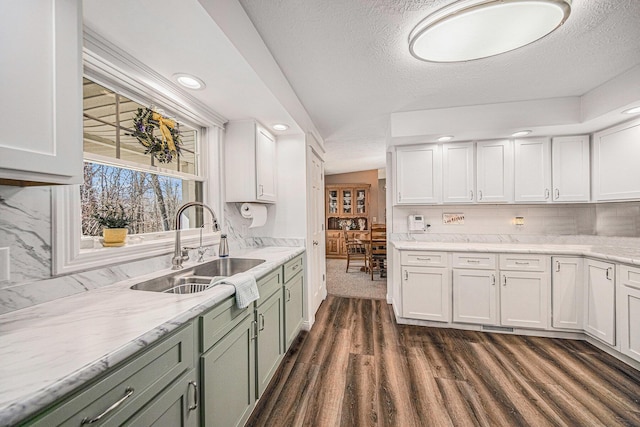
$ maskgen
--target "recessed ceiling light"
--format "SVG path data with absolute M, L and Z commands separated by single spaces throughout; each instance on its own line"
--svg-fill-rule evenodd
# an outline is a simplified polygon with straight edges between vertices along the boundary
M 528 135 L 533 131 L 529 130 L 522 130 L 524 131 L 519 131 L 512 134 L 511 136 L 514 137 L 520 137 Z
M 288 129 L 289 127 L 288 125 L 284 124 L 275 124 L 271 127 L 275 130 L 278 131 L 284 131 Z
M 195 90 L 200 90 L 206 87 L 205 83 L 199 78 L 189 74 L 183 73 L 177 73 L 172 76 L 178 84 L 188 89 Z
M 513 50 L 533 42 L 551 33 L 566 21 L 571 11 L 571 0 L 460 0 L 431 13 L 413 29 L 409 36 L 409 49 L 412 55 L 419 59 L 432 62 L 453 62 L 466 61 L 489 57 Z
M 443 136 L 438 138 L 437 141 L 440 142 L 444 142 L 452 140 L 454 137 L 450 135 L 446 136 Z
M 622 113 L 627 114 L 636 114 L 640 113 L 640 106 L 636 107 L 635 107 L 622 111 Z

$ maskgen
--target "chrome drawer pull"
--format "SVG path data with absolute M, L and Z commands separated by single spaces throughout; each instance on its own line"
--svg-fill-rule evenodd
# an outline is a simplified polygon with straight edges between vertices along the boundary
M 294 265 L 291 269 L 293 270 L 297 270 L 298 269 L 300 265 L 298 264 Z
M 431 261 L 431 258 L 423 258 L 417 257 L 416 259 L 420 261 Z
M 492 281 L 491 285 L 492 283 L 492 286 L 495 286 L 496 282 L 495 274 L 492 274 L 491 277 Z
M 125 395 L 120 399 L 105 410 L 104 412 L 92 419 L 84 418 L 82 419 L 81 424 L 82 425 L 95 423 L 99 421 L 111 412 L 116 409 L 122 404 L 130 397 L 134 394 L 134 388 L 128 386 L 125 391 Z
M 198 387 L 196 382 L 195 381 L 191 381 L 187 384 L 190 386 L 193 386 L 194 390 L 194 404 L 188 407 L 189 412 L 198 408 Z
M 523 262 L 515 261 L 515 264 L 518 265 L 529 265 L 529 262 Z
M 477 260 L 467 259 L 467 263 L 480 263 L 480 260 Z

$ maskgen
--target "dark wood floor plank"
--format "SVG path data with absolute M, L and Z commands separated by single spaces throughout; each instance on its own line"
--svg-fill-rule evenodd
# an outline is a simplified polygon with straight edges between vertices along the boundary
M 327 356 L 319 367 L 319 373 L 316 381 L 317 385 L 311 395 L 303 424 L 321 427 L 334 427 L 340 424 L 342 404 L 346 383 L 349 358 L 350 339 L 351 331 L 346 329 L 335 329 L 331 345 L 327 347 Z
M 377 426 L 378 418 L 377 393 L 375 377 L 376 374 L 374 357 L 370 355 L 350 354 L 349 358 L 349 362 L 347 370 L 346 383 L 342 405 L 340 425 L 345 427 L 354 426 Z
M 302 335 L 289 353 L 248 423 L 252 426 L 478 426 L 640 426 L 640 372 L 628 366 L 585 342 L 414 326 L 396 325 L 392 309 L 382 300 L 353 299 L 329 296 L 319 309 L 314 326 L 307 335 Z

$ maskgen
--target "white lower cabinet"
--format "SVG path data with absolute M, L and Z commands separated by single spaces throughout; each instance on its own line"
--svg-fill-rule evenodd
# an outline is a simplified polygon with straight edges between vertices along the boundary
M 497 314 L 497 306 L 496 275 L 495 271 L 470 269 L 457 269 L 453 268 L 453 322 L 491 325 L 495 325 L 498 319 Z
M 548 272 L 535 272 L 507 271 L 501 273 L 500 305 L 501 311 L 501 325 L 506 326 L 542 329 L 546 329 L 548 325 L 548 297 L 549 283 Z
M 583 276 L 584 266 L 582 258 L 574 257 L 552 257 L 552 264 L 553 269 L 552 276 L 552 326 L 556 328 L 576 330 L 583 330 Z
M 584 331 L 593 336 L 612 346 L 616 346 L 615 333 L 615 269 L 613 264 L 587 259 L 585 263 L 584 325 Z
M 402 293 L 403 316 L 409 318 L 445 322 L 450 322 L 450 301 L 451 303 L 450 276 L 449 269 L 440 267 L 426 267 L 402 266 L 402 273 L 403 280 Z
M 618 331 L 621 352 L 635 360 L 640 362 L 640 268 L 636 268 L 625 266 L 620 266 L 620 284 L 618 288 L 617 307 Z

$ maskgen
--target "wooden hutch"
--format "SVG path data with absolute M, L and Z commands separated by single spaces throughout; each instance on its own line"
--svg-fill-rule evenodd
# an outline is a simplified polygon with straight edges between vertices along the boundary
M 369 203 L 370 193 L 370 184 L 339 184 L 326 186 L 326 205 L 325 210 L 326 226 L 326 258 L 346 258 L 346 249 L 344 240 L 343 227 L 347 227 L 350 238 L 356 236 L 363 238 L 368 238 L 370 223 Z

